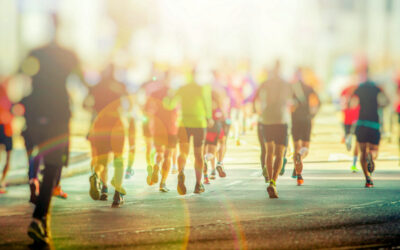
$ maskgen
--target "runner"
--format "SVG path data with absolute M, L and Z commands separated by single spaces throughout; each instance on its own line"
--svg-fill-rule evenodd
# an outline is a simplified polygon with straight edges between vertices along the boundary
M 195 73 L 194 69 L 188 83 L 177 90 L 175 95 L 169 104 L 169 109 L 173 108 L 179 103 L 181 107 L 180 118 L 180 122 L 178 132 L 179 149 L 178 164 L 178 168 L 179 172 L 178 177 L 178 183 L 177 190 L 180 195 L 186 194 L 185 178 L 184 171 L 186 164 L 190 146 L 190 138 L 193 137 L 195 165 L 196 183 L 194 193 L 199 194 L 205 191 L 203 184 L 201 182 L 204 163 L 203 153 L 203 149 L 207 126 L 213 125 L 211 120 L 212 116 L 211 105 L 211 92 L 209 88 L 205 86 L 201 86 L 196 83 L 194 79 Z
M 218 172 L 220 177 L 223 178 L 227 176 L 223 168 L 222 159 L 224 153 L 223 149 L 218 151 L 218 156 L 217 155 L 217 147 L 221 148 L 224 147 L 225 142 L 222 141 L 225 136 L 224 133 L 224 128 L 223 128 L 226 116 L 223 112 L 222 95 L 221 91 L 217 87 L 213 85 L 211 93 L 212 97 L 212 111 L 213 127 L 207 128 L 206 141 L 204 149 L 204 167 L 203 171 L 204 175 L 204 184 L 210 184 L 208 176 L 208 162 L 211 162 L 211 172 L 210 179 L 216 179 L 216 169 Z M 218 162 L 216 167 L 216 158 L 218 158 Z
M 297 70 L 295 78 L 295 82 L 292 87 L 293 92 L 294 106 L 292 114 L 292 133 L 294 148 L 293 160 L 295 167 L 294 171 L 297 177 L 297 185 L 301 185 L 305 182 L 302 176 L 303 164 L 303 160 L 308 155 L 312 125 L 312 120 L 318 111 L 320 106 L 320 102 L 318 97 L 313 88 L 305 84 L 302 75 L 301 70 Z
M 344 139 L 346 146 L 347 150 L 351 151 L 352 138 L 353 132 L 351 128 L 357 122 L 359 114 L 359 106 L 354 107 L 350 107 L 350 101 L 352 96 L 354 92 L 357 87 L 356 85 L 350 85 L 344 89 L 341 93 L 341 98 L 342 110 L 344 118 L 344 130 L 345 134 Z M 351 168 L 351 171 L 354 173 L 358 172 L 357 166 L 359 146 L 357 141 L 353 151 L 353 160 Z
M 32 130 L 28 133 L 35 145 L 39 146 L 39 154 L 43 159 L 44 164 L 43 179 L 37 199 L 32 221 L 28 229 L 28 235 L 38 244 L 48 244 L 51 242 L 49 208 L 54 188 L 61 174 L 62 168 L 67 162 L 67 158 L 69 142 L 69 123 L 71 115 L 69 107 L 69 98 L 66 86 L 66 80 L 70 73 L 78 68 L 78 61 L 74 53 L 59 46 L 54 39 L 52 43 L 31 52 L 28 58 L 32 58 L 40 64 L 40 68 L 38 72 L 32 76 L 32 85 L 33 89 L 31 94 L 32 102 L 30 110 L 34 110 L 34 125 L 30 128 L 34 128 L 34 134 Z M 57 31 L 57 18 L 54 17 L 55 30 Z M 31 116 L 29 109 L 26 114 Z
M 254 109 L 259 113 L 260 117 L 259 119 L 262 133 L 266 149 L 266 159 L 265 157 L 267 171 L 264 170 L 268 175 L 270 183 L 267 189 L 270 198 L 278 198 L 278 193 L 276 187 L 276 183 L 283 164 L 284 151 L 287 145 L 287 134 L 289 115 L 289 104 L 291 97 L 291 90 L 289 84 L 284 81 L 280 76 L 280 63 L 276 62 L 273 70 L 271 71 L 269 79 L 262 84 L 257 91 L 254 102 Z M 259 109 L 257 104 L 259 104 Z
M 369 188 L 374 186 L 371 176 L 375 168 L 374 160 L 377 158 L 378 154 L 380 138 L 381 137 L 378 111 L 379 107 L 385 107 L 390 101 L 380 88 L 377 87 L 375 83 L 366 77 L 365 81 L 359 85 L 355 91 L 351 101 L 351 107 L 360 106 L 359 118 L 356 124 L 355 134 L 360 147 L 361 154 L 360 161 L 366 180 L 365 187 Z M 367 77 L 368 72 L 367 68 L 365 74 Z
M 152 180 L 153 172 L 152 173 L 154 162 L 154 157 L 155 151 L 153 145 L 153 136 L 151 132 L 150 126 L 152 117 L 150 115 L 149 111 L 149 107 L 151 107 L 151 93 L 157 90 L 160 85 L 159 80 L 156 73 L 154 64 L 153 64 L 151 76 L 151 79 L 141 85 L 138 91 L 144 90 L 146 99 L 144 104 L 142 107 L 143 118 L 142 121 L 143 136 L 145 137 L 146 151 L 147 176 L 146 180 L 148 185 L 152 185 L 151 180 Z
M 90 195 L 93 200 L 102 200 L 104 201 L 108 199 L 108 175 L 109 153 L 113 153 L 114 176 L 111 182 L 115 189 L 112 208 L 120 207 L 124 202 L 123 196 L 127 193 L 122 186 L 124 172 L 123 155 L 125 132 L 123 124 L 121 120 L 121 99 L 126 98 L 130 101 L 127 91 L 124 85 L 118 82 L 114 78 L 114 68 L 111 64 L 104 71 L 102 75 L 102 80 L 95 86 L 91 88 L 91 95 L 93 99 L 93 109 L 97 115 L 93 123 L 89 133 L 89 139 L 92 145 L 92 153 L 94 158 L 93 173 L 89 179 L 90 183 Z
M 169 72 L 165 72 L 164 79 L 159 81 L 160 87 L 150 94 L 150 106 L 148 110 L 152 117 L 153 117 L 150 123 L 151 134 L 153 135 L 154 144 L 156 151 L 155 163 L 152 172 L 151 185 L 158 183 L 159 173 L 160 166 L 161 168 L 161 179 L 159 189 L 162 192 L 168 192 L 169 190 L 166 186 L 166 181 L 171 165 L 172 151 L 176 148 L 177 142 L 177 109 L 167 110 L 163 104 L 163 100 L 167 97 L 170 90 L 170 79 Z
M 6 185 L 5 181 L 9 170 L 11 154 L 13 146 L 12 135 L 13 134 L 12 129 L 12 121 L 13 117 L 11 111 L 12 104 L 8 97 L 6 88 L 7 88 L 8 81 L 6 80 L 0 83 L 0 144 L 3 144 L 5 147 L 6 155 L 6 159 L 2 174 L 0 181 L 0 194 L 6 193 Z

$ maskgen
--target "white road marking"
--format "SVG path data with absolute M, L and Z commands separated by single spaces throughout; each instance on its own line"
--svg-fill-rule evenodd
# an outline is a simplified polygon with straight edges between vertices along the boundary
M 226 185 L 226 187 L 232 186 L 243 182 L 239 180 L 238 181 L 234 181 Z

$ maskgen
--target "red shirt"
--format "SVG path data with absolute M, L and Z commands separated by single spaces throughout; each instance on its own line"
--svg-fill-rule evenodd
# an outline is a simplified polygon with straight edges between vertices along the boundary
M 344 116 L 344 124 L 347 125 L 351 125 L 357 121 L 359 116 L 360 107 L 358 106 L 354 108 L 350 108 L 349 105 L 350 100 L 357 86 L 349 86 L 344 89 L 341 94 L 342 102 L 342 109 Z
M 13 117 L 11 112 L 12 104 L 8 97 L 6 89 L 6 86 L 8 82 L 7 79 L 5 82 L 0 84 L 0 124 L 4 126 L 4 131 L 5 135 L 11 137 L 13 133 L 12 130 L 12 121 Z

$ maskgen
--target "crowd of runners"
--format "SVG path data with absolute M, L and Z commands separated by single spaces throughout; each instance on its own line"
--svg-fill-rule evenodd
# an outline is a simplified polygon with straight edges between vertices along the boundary
M 254 127 L 257 131 L 260 147 L 260 164 L 270 198 L 278 198 L 277 183 L 279 176 L 285 172 L 290 134 L 293 140 L 293 150 L 292 154 L 294 166 L 292 177 L 296 179 L 299 186 L 304 184 L 303 171 L 303 161 L 309 153 L 313 121 L 321 105 L 317 92 L 305 79 L 302 68 L 296 69 L 291 79 L 285 79 L 282 74 L 280 62 L 276 61 L 259 81 L 248 72 L 227 71 L 216 69 L 208 74 L 208 84 L 202 84 L 202 76 L 206 74 L 193 64 L 188 67 L 179 68 L 168 66 L 161 69 L 154 65 L 148 80 L 135 90 L 128 88 L 126 84 L 115 76 L 123 69 L 111 62 L 101 71 L 98 83 L 94 85 L 87 84 L 78 59 L 73 52 L 62 47 L 55 41 L 30 53 L 26 60 L 35 60 L 40 63 L 40 69 L 30 76 L 32 80 L 32 93 L 15 105 L 7 98 L 6 83 L 0 85 L 0 143 L 6 146 L 7 157 L 0 184 L 1 194 L 6 192 L 5 180 L 9 167 L 13 133 L 11 128 L 12 116 L 23 115 L 26 124 L 23 132 L 29 167 L 30 202 L 36 205 L 28 233 L 36 242 L 47 243 L 51 240 L 49 224 L 49 209 L 52 196 L 67 198 L 60 185 L 62 167 L 68 165 L 69 157 L 71 106 L 66 84 L 69 74 L 76 74 L 88 92 L 83 102 L 83 108 L 92 114 L 91 124 L 87 136 L 91 149 L 91 174 L 89 180 L 89 195 L 94 200 L 108 201 L 109 185 L 113 187 L 112 207 L 120 207 L 124 202 L 124 197 L 128 191 L 123 186 L 124 179 L 134 178 L 137 131 L 140 123 L 145 138 L 147 185 L 158 185 L 160 192 L 169 192 L 168 177 L 170 173 L 177 174 L 177 192 L 184 196 L 188 191 L 185 181 L 187 163 L 191 146 L 194 158 L 195 185 L 193 193 L 202 194 L 213 179 L 227 177 L 224 162 L 229 135 L 240 146 L 240 136 L 249 127 Z M 341 94 L 344 117 L 345 141 L 348 150 L 354 149 L 354 160 L 350 170 L 355 171 L 359 153 L 361 166 L 366 179 L 365 187 L 373 187 L 372 174 L 375 168 L 374 161 L 378 155 L 381 125 L 378 111 L 389 104 L 389 99 L 369 76 L 367 66 L 358 71 L 357 84 L 345 88 Z M 113 178 L 108 178 L 108 167 L 111 162 L 114 168 Z M 352 147 L 352 134 L 355 134 L 357 143 Z M 141 119 L 135 114 L 134 109 L 140 109 Z M 181 79 L 181 84 L 174 84 L 177 78 Z M 128 158 L 123 157 L 127 148 Z M 40 171 L 41 163 L 45 167 Z M 39 182 L 39 173 L 43 176 Z

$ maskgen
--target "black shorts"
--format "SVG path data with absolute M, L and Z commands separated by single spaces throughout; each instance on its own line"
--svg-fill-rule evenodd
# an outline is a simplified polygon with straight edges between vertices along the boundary
M 223 132 L 225 137 L 228 137 L 229 135 L 231 125 L 226 123 L 227 122 L 223 122 L 223 128 L 222 126 Z
M 357 142 L 362 143 L 370 143 L 375 145 L 379 145 L 381 135 L 379 130 L 363 126 L 357 126 L 355 131 L 356 139 L 357 137 Z
M 6 145 L 5 146 L 7 152 L 12 150 L 13 146 L 13 142 L 12 137 L 8 136 L 5 134 L 5 130 L 4 125 L 0 125 L 0 144 Z
M 193 141 L 194 147 L 200 147 L 204 145 L 206 133 L 206 128 L 192 128 L 180 127 L 178 133 L 178 137 L 179 143 L 189 143 L 190 141 L 190 137 L 193 136 Z
M 287 124 L 275 124 L 269 125 L 261 124 L 262 128 L 262 131 L 264 142 L 273 142 L 277 145 L 280 145 L 287 146 L 288 142 L 288 131 L 287 133 L 288 128 Z
M 148 122 L 143 122 L 142 126 L 143 132 L 143 136 L 147 138 L 152 137 L 152 136 L 150 128 L 150 122 L 146 121 Z
M 311 120 L 307 121 L 297 121 L 292 123 L 292 128 L 291 128 L 293 140 L 296 141 L 302 140 L 303 141 L 308 142 L 310 141 L 311 131 Z
M 178 136 L 176 135 L 169 134 L 167 135 L 155 135 L 153 138 L 153 142 L 155 146 L 164 146 L 171 149 L 175 148 L 177 144 Z
M 209 145 L 217 145 L 218 141 L 223 135 L 224 134 L 220 134 L 223 132 L 222 127 L 223 125 L 221 121 L 213 121 L 215 122 L 213 127 L 211 128 L 207 128 L 206 141 L 205 143 Z

